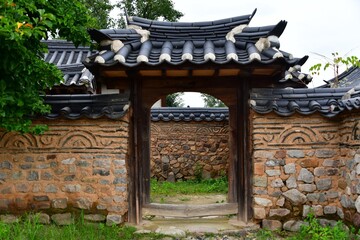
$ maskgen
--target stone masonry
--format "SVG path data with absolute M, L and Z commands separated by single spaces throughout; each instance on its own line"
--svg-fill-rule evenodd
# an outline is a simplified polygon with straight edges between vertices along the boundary
M 193 122 L 152 122 L 151 127 L 151 176 L 159 180 L 168 180 L 191 179 L 197 175 L 204 178 L 217 177 L 227 173 L 229 156 L 228 135 L 228 122 L 224 121 L 218 122 L 214 121 L 210 122 Z
M 0 214 L 10 213 L 19 214 L 28 211 L 42 212 L 53 216 L 50 218 L 55 222 L 65 218 L 68 223 L 70 214 L 83 210 L 89 220 L 94 218 L 91 214 L 97 214 L 104 217 L 95 217 L 95 219 L 124 219 L 128 209 L 127 196 L 128 177 L 127 173 L 128 131 L 128 116 L 120 120 L 115 121 L 107 119 L 87 120 L 68 120 L 42 121 L 49 125 L 49 130 L 44 135 L 36 136 L 15 134 L 11 132 L 0 132 Z
M 40 136 L 23 135 L 12 133 L 0 132 L 0 221 L 17 221 L 16 215 L 29 211 L 42 213 L 42 221 L 47 222 L 51 221 L 60 225 L 71 223 L 74 215 L 83 210 L 88 221 L 105 221 L 110 225 L 125 222 L 128 209 L 128 148 L 129 126 L 128 115 L 120 120 L 99 119 L 95 120 L 67 120 L 45 121 L 51 130 Z M 335 220 L 342 219 L 360 228 L 360 117 L 356 114 L 346 114 L 334 119 L 324 118 L 317 114 L 305 116 L 295 115 L 284 118 L 272 113 L 264 115 L 251 112 L 250 119 L 251 152 L 253 175 L 252 181 L 254 220 L 266 228 L 293 230 L 299 229 L 305 216 L 311 211 L 318 217 Z M 151 124 L 152 174 L 164 179 L 171 175 L 178 178 L 187 178 L 195 173 L 195 169 L 201 169 L 201 175 L 216 176 L 226 169 L 229 151 L 228 142 L 228 125 L 224 122 L 176 122 L 157 122 Z
M 354 133 L 360 121 L 360 117 L 346 116 L 342 119 L 331 120 L 317 115 L 307 116 L 305 122 L 303 116 L 294 115 L 283 119 L 274 114 L 262 115 L 252 114 L 252 150 L 254 175 L 253 182 L 254 210 L 254 218 L 262 222 L 263 226 L 273 229 L 279 229 L 283 228 L 287 230 L 298 228 L 301 222 L 297 221 L 304 217 L 311 211 L 318 217 L 336 219 L 345 219 L 360 227 L 360 198 L 358 197 L 360 192 L 358 175 L 360 174 L 360 152 L 358 148 L 360 141 Z

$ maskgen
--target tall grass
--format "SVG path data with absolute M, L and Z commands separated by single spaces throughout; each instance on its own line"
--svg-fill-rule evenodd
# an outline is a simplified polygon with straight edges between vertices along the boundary
M 226 194 L 228 191 L 228 180 L 224 175 L 223 177 L 212 179 L 192 180 L 173 182 L 162 181 L 158 181 L 155 179 L 151 179 L 151 196 L 161 196 L 159 195 L 173 196 L 179 194 L 204 194 L 213 193 Z

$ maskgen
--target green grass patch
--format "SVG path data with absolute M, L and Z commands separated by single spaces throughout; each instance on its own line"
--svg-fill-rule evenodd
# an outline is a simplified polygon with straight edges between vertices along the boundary
M 212 179 L 195 180 L 179 181 L 174 183 L 165 181 L 158 181 L 155 179 L 151 179 L 151 196 L 172 196 L 180 194 L 186 195 L 189 194 L 207 194 L 211 193 L 226 194 L 228 191 L 228 181 L 225 176 L 220 178 Z
M 53 240 L 115 240 L 134 240 L 161 239 L 165 236 L 163 235 L 153 233 L 145 234 L 135 234 L 136 228 L 129 226 L 107 226 L 103 223 L 90 223 L 84 222 L 82 216 L 76 220 L 74 224 L 63 226 L 57 226 L 53 224 L 48 225 L 44 225 L 39 222 L 37 217 L 28 217 L 30 216 L 25 216 L 18 222 L 9 224 L 0 222 L 0 240 L 36 240 L 40 239 Z
M 259 240 L 274 240 L 278 239 L 295 240 L 305 239 L 312 240 L 349 240 L 347 239 L 356 240 L 360 240 L 359 232 L 358 232 L 352 227 L 347 227 L 342 221 L 338 221 L 334 226 L 322 226 L 319 221 L 312 212 L 306 217 L 305 222 L 306 224 L 302 225 L 299 232 L 294 232 L 278 231 L 280 230 L 273 231 L 266 229 L 261 229 L 254 233 L 254 237 Z

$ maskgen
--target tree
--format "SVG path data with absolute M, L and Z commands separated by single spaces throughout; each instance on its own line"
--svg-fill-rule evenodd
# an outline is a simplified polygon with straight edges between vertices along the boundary
M 50 111 L 50 107 L 44 104 L 41 94 L 44 94 L 44 90 L 51 87 L 55 84 L 60 82 L 63 78 L 62 74 L 55 65 L 47 63 L 43 60 L 43 53 L 47 51 L 46 46 L 40 41 L 51 36 L 55 36 L 72 41 L 75 45 L 84 44 L 89 44 L 90 42 L 86 29 L 94 24 L 85 6 L 79 0 L 53 0 L 49 1 L 45 0 L 4 0 L 0 6 L 0 96 L 0 127 L 10 131 L 39 133 L 46 128 L 41 125 L 33 125 L 29 117 L 38 114 L 43 114 Z
M 104 29 L 108 28 L 115 27 L 115 21 L 111 16 L 110 18 L 110 13 L 116 6 L 117 8 L 117 4 L 114 4 L 114 5 L 110 3 L 110 0 L 81 0 L 84 5 L 88 8 L 90 12 L 92 17 L 95 19 L 95 23 L 92 28 L 100 29 Z
M 208 94 L 206 94 L 202 93 L 201 96 L 203 98 L 205 105 L 204 103 L 204 107 L 226 107 L 226 105 L 220 100 Z
M 184 106 L 183 99 L 181 97 L 183 94 L 183 92 L 178 92 L 176 93 L 170 94 L 166 96 L 166 106 L 169 107 L 182 107 Z
M 347 69 L 352 66 L 356 66 L 360 67 L 360 62 L 357 56 L 340 56 L 338 52 L 334 52 L 336 53 L 332 53 L 332 58 L 326 57 L 325 55 L 317 54 L 315 55 L 319 55 L 325 61 L 324 65 L 323 63 L 319 63 L 314 65 L 310 67 L 309 71 L 314 75 L 319 75 L 321 71 L 326 71 L 329 67 L 332 69 L 334 77 L 334 82 L 330 84 L 332 88 L 337 88 L 339 85 L 339 80 L 338 78 L 339 74 L 339 70 L 341 66 L 345 66 Z
M 163 20 L 174 22 L 183 16 L 183 13 L 174 9 L 174 3 L 170 0 L 124 0 L 119 6 L 124 8 L 129 16 L 137 16 L 145 18 L 154 20 L 158 20 L 159 18 L 163 18 Z

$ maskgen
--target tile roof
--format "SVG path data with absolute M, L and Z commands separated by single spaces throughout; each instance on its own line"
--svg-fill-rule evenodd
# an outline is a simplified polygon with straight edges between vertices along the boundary
M 151 120 L 156 122 L 157 121 L 184 121 L 188 122 L 189 121 L 227 121 L 229 117 L 229 113 L 227 108 L 181 108 L 168 107 L 164 108 L 155 108 L 151 109 Z
M 360 68 L 356 66 L 354 66 L 343 72 L 338 76 L 339 82 L 339 87 L 360 87 Z M 329 88 L 331 85 L 335 80 L 335 78 L 333 78 L 324 82 L 326 82 L 327 83 L 323 85 L 318 87 L 319 88 Z
M 249 105 L 256 113 L 265 114 L 272 112 L 285 117 L 297 113 L 304 115 L 308 115 L 318 113 L 326 117 L 333 117 L 345 111 L 350 111 L 360 109 L 360 88 L 342 88 L 288 89 L 255 88 L 251 90 Z M 52 105 L 52 112 L 44 116 L 49 119 L 56 119 L 62 117 L 72 119 L 76 119 L 84 117 L 89 118 L 94 118 L 107 117 L 111 119 L 118 119 L 124 116 L 129 105 L 129 94 L 101 94 L 97 95 L 85 94 L 80 94 L 76 95 L 49 95 L 45 96 L 45 103 Z M 151 121 L 157 121 L 228 121 L 229 115 L 227 108 L 171 108 L 157 108 L 151 109 Z
M 44 96 L 45 103 L 51 105 L 52 108 L 51 113 L 45 115 L 46 118 L 51 119 L 55 119 L 63 117 L 65 118 L 72 119 L 87 118 L 94 119 L 102 117 L 106 117 L 112 119 L 119 119 L 123 117 L 127 111 L 129 104 L 129 96 L 126 94 L 104 94 L 100 95 L 84 94 L 78 94 L 74 95 L 48 95 Z
M 360 109 L 360 88 L 353 89 L 351 88 L 323 88 L 305 89 L 307 88 L 299 89 L 278 89 L 258 88 L 252 90 L 250 97 L 250 106 L 255 112 L 263 114 L 274 112 L 281 116 L 289 116 L 295 113 L 306 115 L 312 114 L 317 112 L 326 117 L 333 117 L 346 110 Z
M 69 87 L 81 88 L 85 92 L 93 93 L 95 91 L 96 85 L 94 77 L 90 71 L 83 66 L 82 61 L 91 55 L 96 53 L 96 51 L 92 51 L 89 47 L 81 46 L 75 47 L 73 43 L 63 40 L 49 40 L 43 41 L 48 47 L 48 52 L 44 56 L 44 61 L 55 64 L 64 74 L 64 80 L 59 86 L 55 86 L 54 89 Z
M 83 63 L 90 69 L 96 65 L 133 67 L 142 65 L 155 66 L 162 64 L 179 65 L 189 62 L 195 64 L 204 64 L 208 62 L 219 64 L 233 63 L 244 65 L 255 63 L 267 64 L 280 63 L 288 67 L 302 65 L 309 57 L 295 58 L 290 54 L 280 49 L 279 38 L 287 25 L 287 21 L 280 21 L 279 24 L 260 27 L 252 27 L 248 26 L 256 11 L 251 14 L 214 21 L 188 23 L 155 21 L 137 17 L 128 18 L 128 29 L 106 29 L 102 30 L 90 29 L 89 32 L 93 40 L 97 41 L 100 46 L 100 52 L 87 58 Z M 306 75 L 294 74 L 289 73 L 284 79 L 294 81 L 300 75 L 301 81 L 306 83 L 311 81 L 311 77 Z M 298 72 L 300 66 L 294 70 Z

